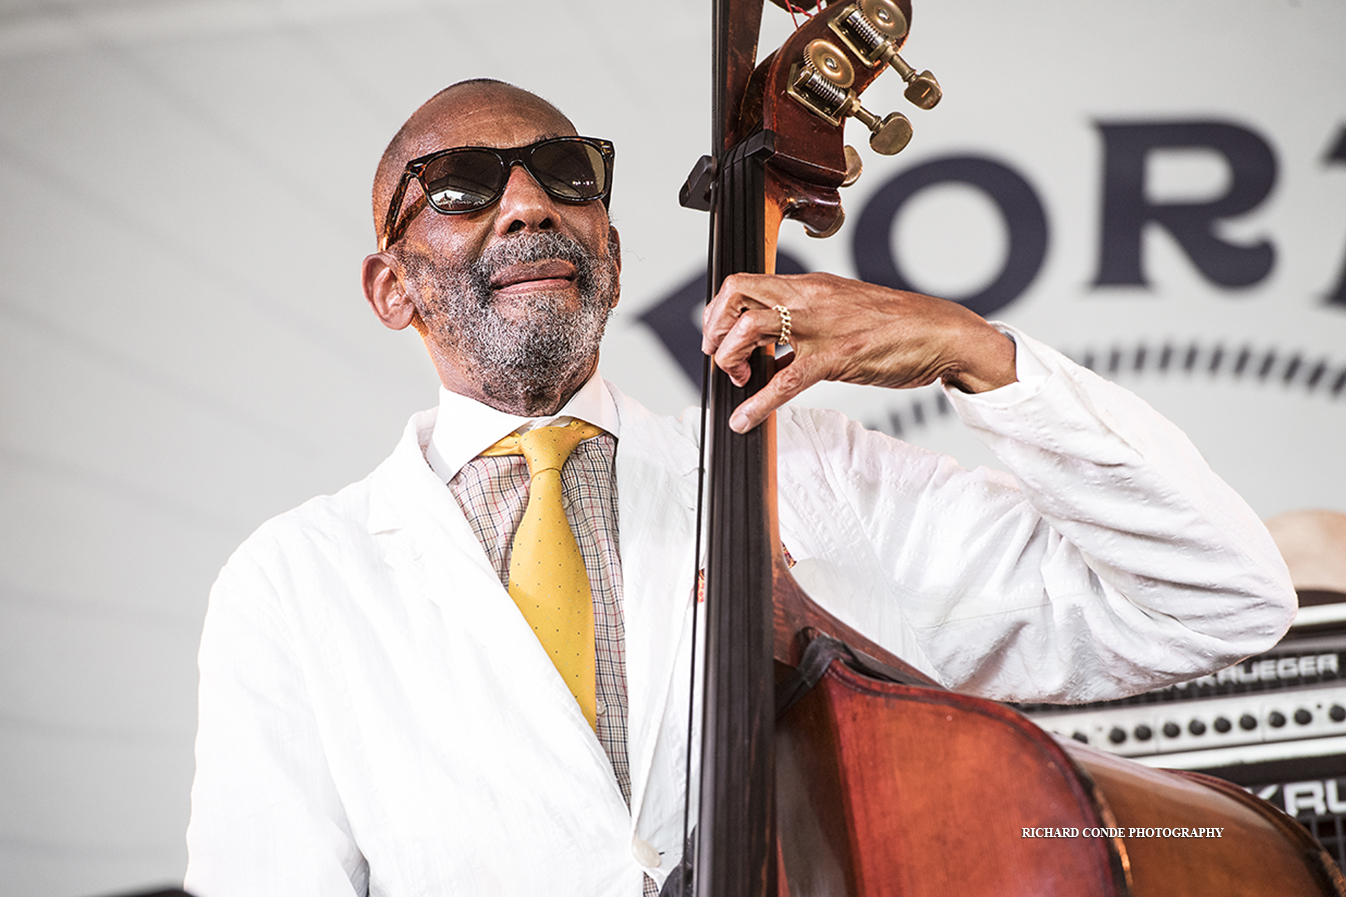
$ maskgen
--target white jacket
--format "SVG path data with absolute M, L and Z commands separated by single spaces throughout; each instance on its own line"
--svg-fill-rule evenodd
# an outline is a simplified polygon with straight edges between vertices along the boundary
M 632 801 L 628 811 L 604 753 L 555 669 L 510 600 L 454 500 L 423 459 L 435 414 L 415 415 L 392 456 L 363 481 L 267 522 L 232 557 L 213 589 L 201 649 L 200 725 L 186 887 L 201 897 L 527 894 L 638 895 L 643 871 L 661 882 L 680 857 L 697 455 L 693 422 L 655 416 L 614 390 L 621 424 L 617 461 L 620 539 L 625 595 Z M 1212 474 L 1185 438 L 1135 397 L 1020 335 L 1047 374 L 978 397 L 949 393 L 955 408 L 1018 477 L 961 469 L 951 460 L 863 429 L 832 412 L 783 409 L 778 421 L 781 537 L 797 563 L 793 574 L 820 603 L 950 686 L 993 697 L 1092 701 L 1207 673 L 1272 645 L 1290 621 L 1295 597 L 1277 551 L 1252 511 Z

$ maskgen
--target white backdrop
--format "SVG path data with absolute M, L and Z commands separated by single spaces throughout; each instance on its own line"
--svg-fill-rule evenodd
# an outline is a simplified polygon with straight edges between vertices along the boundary
M 658 410 L 677 411 L 696 391 L 644 315 L 696 277 L 703 264 L 705 216 L 677 208 L 677 187 L 708 142 L 708 3 L 513 2 L 507 5 L 405 0 L 0 0 L 0 715 L 0 893 L 78 897 L 173 881 L 182 874 L 195 711 L 195 649 L 208 586 L 230 551 L 264 518 L 362 476 L 389 450 L 410 411 L 434 403 L 434 377 L 414 336 L 385 332 L 366 310 L 357 283 L 358 262 L 372 247 L 367 194 L 378 153 L 405 116 L 439 87 L 464 77 L 497 76 L 541 93 L 570 114 L 581 132 L 612 138 L 618 149 L 613 219 L 623 236 L 625 290 L 602 360 L 606 375 Z M 916 141 L 894 160 L 863 151 L 868 171 L 847 196 L 850 223 L 831 241 L 809 241 L 790 225 L 781 245 L 807 267 L 854 275 L 857 235 L 925 291 L 970 296 L 995 280 L 1025 220 L 1021 203 L 1006 217 L 985 190 L 951 180 L 915 191 L 894 215 L 876 214 L 880 189 L 919 166 L 975 157 L 1028 190 L 1046 221 L 1045 254 L 1026 286 L 994 313 L 1124 381 L 1176 420 L 1264 517 L 1304 506 L 1346 511 L 1346 304 L 1328 302 L 1346 269 L 1346 6 L 1338 0 L 1040 0 L 1032 4 L 931 0 L 916 4 L 909 60 L 938 74 L 947 94 L 938 110 L 914 113 Z M 1253 270 L 1242 286 L 1220 285 L 1160 223 L 1111 226 L 1114 250 L 1132 232 L 1145 285 L 1100 283 L 1105 183 L 1111 170 L 1119 215 L 1245 195 L 1258 201 L 1197 228 L 1222 244 Z M 985 457 L 928 396 L 825 386 L 808 398 L 979 464 Z M 1157 148 L 1140 158 L 1141 181 L 1119 176 L 1129 158 L 1103 134 L 1157 137 L 1159 127 L 1210 122 L 1261 150 L 1227 157 L 1218 145 Z M 891 73 L 865 95 L 878 113 L 906 105 Z M 1275 179 L 1263 199 L 1255 182 L 1269 147 Z M 789 16 L 767 9 L 772 35 L 785 35 Z M 1272 247 L 1269 270 L 1255 267 L 1259 243 Z

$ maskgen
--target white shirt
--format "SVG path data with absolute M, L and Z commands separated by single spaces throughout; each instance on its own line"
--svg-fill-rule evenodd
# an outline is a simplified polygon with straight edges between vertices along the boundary
M 557 414 L 537 417 L 515 415 L 495 409 L 475 400 L 439 387 L 438 420 L 454 421 L 452 427 L 436 427 L 431 435 L 425 451 L 427 463 L 445 483 L 452 479 L 464 465 L 501 438 L 511 433 L 564 422 L 572 418 L 577 418 L 600 427 L 615 437 L 620 437 L 620 422 L 612 396 L 601 377 L 595 372 Z

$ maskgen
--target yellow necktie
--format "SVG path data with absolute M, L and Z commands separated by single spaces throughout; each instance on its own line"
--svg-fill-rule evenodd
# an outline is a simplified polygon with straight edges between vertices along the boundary
M 515 534 L 511 554 L 508 591 L 570 689 L 591 727 L 596 728 L 595 652 L 592 595 L 583 559 L 563 508 L 561 468 L 578 443 L 604 431 L 577 419 L 566 425 L 542 427 L 503 438 L 481 455 L 524 455 L 531 477 L 526 512 Z

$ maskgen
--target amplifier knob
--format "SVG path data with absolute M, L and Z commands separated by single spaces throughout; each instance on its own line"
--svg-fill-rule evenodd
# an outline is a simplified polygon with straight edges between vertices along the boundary
M 1133 732 L 1134 737 L 1139 741 L 1147 741 L 1154 735 L 1152 730 L 1147 724 L 1141 724 L 1136 726 Z M 1343 709 L 1343 713 L 1346 714 L 1346 709 Z
M 1088 742 L 1088 736 L 1084 732 L 1076 731 L 1070 736 L 1076 741 L 1087 744 Z
M 1345 708 L 1338 704 L 1334 704 L 1329 710 L 1329 715 L 1333 722 L 1338 722 L 1346 721 L 1346 708 Z
M 1277 728 L 1283 727 L 1286 722 L 1286 717 L 1278 711 L 1272 711 L 1268 716 L 1268 722 L 1272 727 Z
M 1294 719 L 1297 724 L 1302 725 L 1307 725 L 1313 721 L 1313 714 L 1305 708 L 1298 708 L 1294 714 Z
M 1232 723 L 1225 717 L 1221 716 L 1216 718 L 1213 725 L 1216 731 L 1220 733 L 1226 733 L 1230 731 L 1232 727 Z
M 1176 738 L 1181 734 L 1181 730 L 1178 724 L 1170 721 L 1165 723 L 1162 728 L 1162 731 L 1165 736 L 1169 738 Z
M 1119 727 L 1113 727 L 1110 731 L 1108 737 L 1111 743 L 1119 745 L 1126 741 L 1127 737 L 1127 733 Z
M 1256 728 L 1258 724 L 1257 718 L 1251 715 L 1245 713 L 1240 717 L 1239 724 L 1240 728 L 1246 731 L 1250 731 Z
M 1200 736 L 1206 731 L 1206 727 L 1205 723 L 1198 719 L 1192 719 L 1188 726 L 1188 731 L 1195 736 Z

